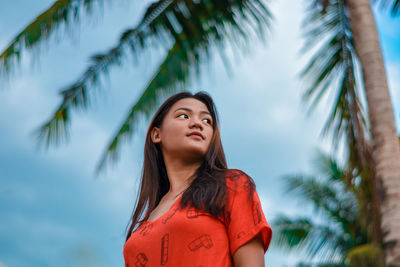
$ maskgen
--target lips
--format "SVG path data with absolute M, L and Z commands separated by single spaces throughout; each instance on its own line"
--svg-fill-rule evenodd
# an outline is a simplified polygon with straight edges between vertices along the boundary
M 186 136 L 196 135 L 200 136 L 203 140 L 204 139 L 203 135 L 199 132 L 193 132 L 189 134 Z

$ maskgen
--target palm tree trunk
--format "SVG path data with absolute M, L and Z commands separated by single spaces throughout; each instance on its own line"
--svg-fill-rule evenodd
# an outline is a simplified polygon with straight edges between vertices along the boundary
M 395 127 L 393 111 L 386 78 L 382 55 L 374 18 L 369 0 L 344 0 L 349 12 L 355 48 L 361 64 L 371 126 L 373 157 L 376 169 L 376 177 L 381 184 L 382 191 L 380 195 L 382 220 L 381 227 L 383 233 L 383 237 L 386 265 L 389 267 L 400 267 L 400 149 L 398 137 Z

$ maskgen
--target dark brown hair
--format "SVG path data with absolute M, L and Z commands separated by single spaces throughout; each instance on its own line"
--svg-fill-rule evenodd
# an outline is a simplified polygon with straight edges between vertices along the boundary
M 189 205 L 217 217 L 223 215 L 226 198 L 226 193 L 225 172 L 227 168 L 226 160 L 220 136 L 219 121 L 216 109 L 212 98 L 205 92 L 201 91 L 194 94 L 186 91 L 171 95 L 159 108 L 153 117 L 147 130 L 146 138 L 144 148 L 144 161 L 143 163 L 141 185 L 137 200 L 137 204 L 128 223 L 129 229 L 126 236 L 127 241 L 132 233 L 135 226 L 147 220 L 151 211 L 157 206 L 161 199 L 168 191 L 170 186 L 162 153 L 161 148 L 159 143 L 153 143 L 151 139 L 151 131 L 153 127 L 160 127 L 166 114 L 167 114 L 173 104 L 184 98 L 194 98 L 204 103 L 207 107 L 213 119 L 213 136 L 209 148 L 201 165 L 189 179 L 190 185 L 185 191 L 179 204 L 181 209 Z M 146 203 L 147 205 L 147 211 L 141 221 L 140 218 L 145 210 Z

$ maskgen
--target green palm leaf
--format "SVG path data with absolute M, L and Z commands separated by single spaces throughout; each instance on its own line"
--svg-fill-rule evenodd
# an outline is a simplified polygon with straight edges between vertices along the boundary
M 52 33 L 53 33 L 60 29 L 60 26 L 69 27 L 80 21 L 80 17 L 84 14 L 91 14 L 95 5 L 101 5 L 103 1 L 93 0 L 58 0 L 46 10 L 38 16 L 13 39 L 5 50 L 0 54 L 0 75 L 6 75 L 10 73 L 11 69 L 19 64 L 22 52 L 25 50 L 29 51 L 40 45 L 40 44 L 49 39 Z
M 329 90 L 337 95 L 331 112 L 322 130 L 321 135 L 325 135 L 329 130 L 333 129 L 333 146 L 337 147 L 338 142 L 343 135 L 347 136 L 354 135 L 359 138 L 362 147 L 366 146 L 363 142 L 365 133 L 367 126 L 366 114 L 360 102 L 355 75 L 359 70 L 356 66 L 358 66 L 358 59 L 354 49 L 349 20 L 343 1 L 339 0 L 327 1 L 317 0 L 311 2 L 307 8 L 307 12 L 304 23 L 306 42 L 302 51 L 304 52 L 309 50 L 317 45 L 321 46 L 312 56 L 311 60 L 304 68 L 300 75 L 304 78 L 310 81 L 310 85 L 303 96 L 303 102 L 309 102 L 309 106 L 308 113 L 316 107 L 322 96 L 326 95 Z
M 68 140 L 70 127 L 70 116 L 71 108 L 77 108 L 86 109 L 89 105 L 88 88 L 95 88 L 101 86 L 101 74 L 105 75 L 109 72 L 109 68 L 113 65 L 121 65 L 123 59 L 126 55 L 125 51 L 128 47 L 133 55 L 140 52 L 139 49 L 144 49 L 148 44 L 148 33 L 143 29 L 153 22 L 155 16 L 164 11 L 171 1 L 162 1 L 157 4 L 153 4 L 149 7 L 142 20 L 136 28 L 126 30 L 120 37 L 118 44 L 103 54 L 97 54 L 91 57 L 91 64 L 76 81 L 67 88 L 60 92 L 63 98 L 63 100 L 48 121 L 31 133 L 36 137 L 38 146 L 44 143 L 47 149 L 50 145 L 57 145 L 64 141 Z M 164 43 L 164 39 L 159 33 L 159 26 L 153 29 L 153 34 L 160 39 L 160 43 Z
M 306 263 L 302 262 L 298 264 L 295 266 L 300 267 L 348 267 L 350 266 L 344 263 L 314 263 L 316 264 L 310 263 Z
M 345 179 L 340 177 L 344 176 L 343 170 L 334 169 L 331 176 L 324 176 L 325 172 L 318 180 L 315 176 L 293 175 L 287 175 L 283 177 L 287 189 L 287 193 L 295 193 L 305 201 L 313 204 L 317 212 L 318 211 L 324 213 L 324 216 L 328 216 L 331 220 L 342 224 L 342 227 L 347 228 L 348 224 L 356 220 L 357 208 L 357 201 L 352 192 L 346 192 Z M 320 157 L 321 165 L 328 160 L 321 152 Z M 333 163 L 331 166 L 335 166 Z
M 153 109 L 156 105 L 158 99 L 164 98 L 171 93 L 180 90 L 185 90 L 185 85 L 187 84 L 187 80 L 189 68 L 188 60 L 183 58 L 186 55 L 182 55 L 176 44 L 169 52 L 165 60 L 161 65 L 141 96 L 133 105 L 121 126 L 106 148 L 96 169 L 96 174 L 99 174 L 100 172 L 105 166 L 107 162 L 116 162 L 118 159 L 118 152 L 123 141 L 128 139 L 132 134 L 133 130 L 137 124 L 138 118 L 142 115 L 146 117 L 150 116 Z M 163 87 L 158 86 L 163 84 Z
M 346 184 L 349 188 L 356 182 L 352 179 L 360 178 L 362 189 L 358 188 L 360 192 L 356 194 L 361 212 L 359 212 L 359 221 L 363 223 L 363 227 L 368 229 L 368 237 L 374 236 L 375 242 L 379 243 L 381 234 L 378 228 L 379 216 L 378 186 L 374 177 L 374 167 L 372 157 L 372 149 L 369 139 L 369 127 L 367 117 L 363 108 L 355 73 L 360 74 L 359 61 L 354 49 L 352 35 L 347 11 L 343 1 L 339 0 L 326 1 L 322 0 L 314 0 L 308 9 L 308 13 L 304 22 L 306 31 L 305 36 L 307 41 L 304 50 L 309 49 L 317 45 L 321 46 L 313 55 L 310 61 L 305 67 L 301 75 L 310 80 L 311 85 L 303 96 L 303 101 L 309 101 L 315 97 L 309 108 L 315 108 L 321 97 L 329 91 L 336 95 L 330 114 L 321 134 L 325 136 L 329 129 L 333 132 L 333 146 L 335 149 L 344 136 L 349 150 L 348 166 L 342 178 L 347 180 Z M 371 190 L 367 191 L 368 185 Z
M 319 175 L 322 179 L 326 179 L 329 182 L 333 182 L 333 183 L 337 182 L 341 184 L 341 183 L 345 181 L 344 172 L 343 167 L 339 166 L 338 162 L 332 157 L 327 155 L 323 152 L 319 150 L 315 150 L 315 157 L 312 163 L 313 168 Z
M 62 102 L 48 121 L 35 131 L 36 136 L 39 144 L 44 142 L 47 147 L 52 144 L 57 144 L 63 139 L 69 137 L 70 111 L 74 108 L 87 108 L 89 104 L 89 89 L 99 88 L 101 84 L 101 77 L 107 74 L 111 67 L 122 64 L 128 55 L 136 56 L 154 42 L 168 46 L 172 45 L 165 60 L 144 90 L 142 97 L 133 104 L 128 116 L 110 143 L 98 166 L 97 171 L 103 168 L 107 159 L 116 160 L 120 140 L 132 134 L 134 129 L 133 124 L 139 114 L 149 116 L 159 96 L 155 91 L 165 95 L 170 92 L 182 89 L 190 75 L 200 75 L 200 64 L 207 62 L 211 55 L 210 49 L 215 47 L 221 50 L 225 47 L 227 40 L 240 47 L 247 42 L 253 30 L 260 36 L 264 36 L 264 29 L 267 29 L 272 16 L 263 3 L 257 0 L 247 1 L 232 1 L 228 0 L 220 1 L 180 1 L 162 0 L 151 4 L 137 27 L 129 29 L 122 34 L 117 45 L 105 53 L 92 56 L 90 65 L 77 80 L 61 92 L 63 98 Z M 172 72 L 173 68 L 179 71 Z M 168 76 L 164 75 L 168 71 Z
M 343 253 L 349 246 L 349 242 L 344 239 L 344 236 L 339 227 L 331 227 L 324 225 L 320 225 L 313 222 L 307 218 L 290 219 L 284 215 L 279 215 L 274 221 L 275 238 L 276 242 L 273 243 L 279 247 L 285 249 L 293 249 L 295 248 L 301 250 L 304 254 L 306 260 L 312 259 L 318 255 L 318 258 L 322 261 L 334 262 L 344 260 L 340 256 L 338 260 L 336 255 L 343 255 Z
M 275 231 L 276 244 L 281 248 L 288 249 L 302 249 L 306 252 L 307 261 L 314 260 L 313 264 L 303 262 L 297 266 L 346 266 L 345 261 L 347 255 L 351 249 L 357 246 L 371 242 L 370 237 L 367 232 L 368 229 L 359 221 L 361 209 L 358 202 L 357 193 L 366 189 L 361 187 L 364 183 L 348 186 L 345 171 L 347 168 L 341 166 L 332 158 L 319 151 L 314 161 L 316 176 L 296 175 L 285 175 L 283 178 L 286 184 L 287 193 L 293 194 L 294 193 L 302 199 L 305 203 L 314 206 L 316 212 L 312 218 L 302 217 L 293 219 L 283 215 L 278 215 L 272 224 Z
M 374 0 L 374 1 L 379 3 L 380 4 L 382 8 L 389 8 L 391 11 L 392 16 L 396 16 L 400 14 L 400 0 Z
M 340 224 L 342 228 L 352 232 L 351 226 L 357 218 L 357 206 L 356 199 L 353 194 L 344 190 L 344 184 L 340 185 L 339 183 L 325 182 L 318 181 L 315 177 L 291 176 L 286 176 L 284 179 L 287 184 L 288 192 L 295 193 L 305 201 L 313 205 L 316 211 L 333 222 Z

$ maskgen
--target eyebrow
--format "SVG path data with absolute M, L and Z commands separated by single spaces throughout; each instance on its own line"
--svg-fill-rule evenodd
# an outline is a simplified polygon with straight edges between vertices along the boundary
M 182 107 L 178 108 L 173 112 L 175 112 L 179 110 L 184 110 L 190 112 L 192 112 L 192 110 L 188 108 Z M 200 111 L 200 113 L 205 114 L 207 114 L 211 116 L 211 114 L 207 111 Z

